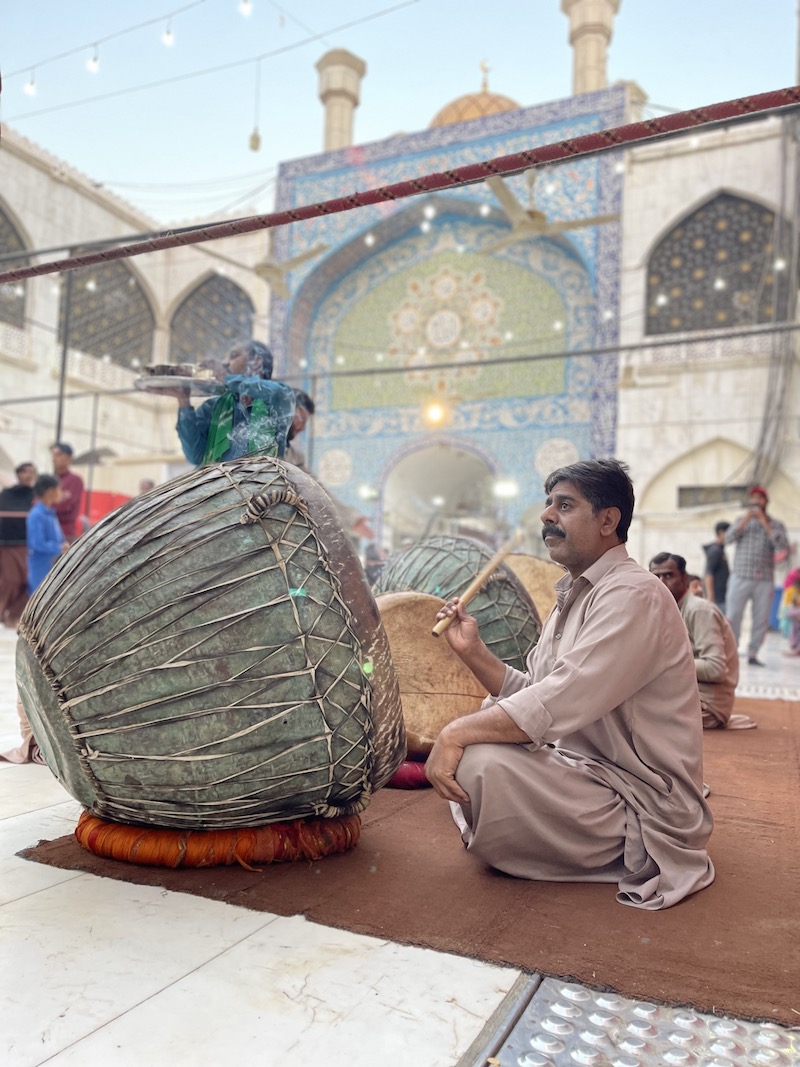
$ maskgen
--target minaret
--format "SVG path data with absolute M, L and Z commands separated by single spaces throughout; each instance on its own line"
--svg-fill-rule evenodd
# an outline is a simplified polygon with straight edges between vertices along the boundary
M 323 55 L 316 65 L 319 75 L 319 96 L 325 108 L 324 150 L 329 151 L 353 145 L 353 116 L 360 99 L 360 83 L 367 70 L 366 63 L 345 49 L 335 49 Z
M 569 18 L 569 42 L 574 50 L 572 91 L 575 95 L 607 87 L 607 48 L 612 36 L 614 19 L 622 0 L 561 0 L 561 9 Z

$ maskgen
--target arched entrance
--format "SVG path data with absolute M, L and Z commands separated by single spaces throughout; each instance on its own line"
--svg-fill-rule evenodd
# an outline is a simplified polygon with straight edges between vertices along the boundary
M 440 441 L 401 455 L 386 477 L 382 489 L 382 541 L 387 548 L 394 550 L 409 542 L 436 535 L 468 535 L 493 545 L 505 528 L 495 492 L 495 473 L 484 457 L 458 443 Z

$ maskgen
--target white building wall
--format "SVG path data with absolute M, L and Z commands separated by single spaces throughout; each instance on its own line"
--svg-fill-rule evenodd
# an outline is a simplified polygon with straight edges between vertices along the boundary
M 632 150 L 627 154 L 624 202 L 620 335 L 623 350 L 620 362 L 617 454 L 630 464 L 637 490 L 637 515 L 631 534 L 630 550 L 644 564 L 659 550 L 675 551 L 685 556 L 692 571 L 703 567 L 702 543 L 712 540 L 714 522 L 735 517 L 735 506 L 721 505 L 677 510 L 677 487 L 746 483 L 751 476 L 751 455 L 757 445 L 765 406 L 769 399 L 769 341 L 764 337 L 731 337 L 719 342 L 700 342 L 703 334 L 644 336 L 648 258 L 663 235 L 685 216 L 723 190 L 760 202 L 771 210 L 791 216 L 792 156 L 784 153 L 781 120 L 771 118 Z M 770 485 L 770 510 L 790 526 L 793 539 L 800 540 L 800 443 L 797 436 L 800 411 L 800 376 L 793 374 L 779 467 Z M 658 344 L 670 340 L 682 341 L 676 346 Z
M 133 494 L 143 476 L 159 481 L 186 467 L 175 431 L 175 402 L 134 391 L 135 372 L 72 350 L 69 356 L 61 437 L 81 453 L 92 447 L 113 449 L 115 455 L 92 470 L 93 489 Z M 157 231 L 155 222 L 6 127 L 0 147 L 0 201 L 28 247 L 34 250 Z M 30 458 L 42 470 L 50 470 L 50 448 L 55 436 L 61 355 L 58 339 L 59 273 L 27 280 L 24 332 L 0 323 L 0 401 L 37 397 L 46 398 L 26 403 L 0 404 L 0 485 L 14 481 L 13 466 Z M 267 235 L 259 233 L 129 258 L 125 263 L 137 276 L 149 298 L 155 321 L 153 361 L 164 362 L 168 351 L 170 317 L 186 295 L 211 273 L 226 274 L 250 296 L 255 309 L 254 335 L 261 340 L 268 337 L 269 287 L 251 268 L 265 258 Z M 38 257 L 39 263 L 65 257 L 66 250 Z M 70 398 L 74 393 L 89 393 L 85 398 Z M 113 395 L 127 388 L 129 395 Z

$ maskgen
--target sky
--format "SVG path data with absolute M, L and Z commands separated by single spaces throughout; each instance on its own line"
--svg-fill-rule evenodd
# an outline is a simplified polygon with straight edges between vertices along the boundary
M 568 21 L 557 0 L 323 0 L 252 0 L 246 15 L 237 0 L 0 0 L 0 121 L 137 207 L 160 225 L 269 212 L 272 206 L 278 163 L 322 151 L 324 113 L 317 96 L 316 60 L 333 48 L 346 48 L 368 63 L 353 133 L 357 144 L 426 128 L 438 110 L 456 97 L 481 89 L 481 62 L 489 66 L 489 88 L 529 107 L 571 94 L 572 51 L 568 43 Z M 786 87 L 797 80 L 798 0 L 622 0 L 608 53 L 608 80 L 635 80 L 646 92 L 654 115 Z M 255 126 L 262 140 L 258 152 L 248 146 Z

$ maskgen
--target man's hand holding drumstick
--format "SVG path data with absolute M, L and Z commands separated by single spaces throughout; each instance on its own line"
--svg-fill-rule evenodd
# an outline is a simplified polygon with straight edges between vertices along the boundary
M 493 705 L 450 722 L 440 733 L 426 762 L 426 776 L 437 793 L 445 799 L 461 804 L 469 804 L 469 798 L 455 780 L 456 770 L 467 745 L 482 743 L 525 743 L 531 740 L 498 705 Z M 466 610 L 465 601 L 471 599 L 504 558 L 519 542 L 517 536 L 498 553 L 461 597 L 449 601 L 437 614 L 435 634 L 444 632 L 449 645 L 491 695 L 498 695 L 505 678 L 505 664 L 494 655 L 480 638 L 477 622 Z

